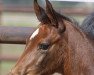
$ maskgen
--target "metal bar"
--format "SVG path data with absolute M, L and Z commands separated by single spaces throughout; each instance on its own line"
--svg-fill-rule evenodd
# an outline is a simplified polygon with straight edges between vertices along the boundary
M 0 61 L 17 61 L 19 57 L 15 56 L 1 56 L 0 59 Z
M 63 1 L 74 2 L 94 2 L 93 0 L 50 0 L 53 1 Z
M 62 11 L 64 15 L 65 14 L 71 15 L 69 14 L 75 15 L 73 14 L 80 15 L 85 15 L 90 13 L 93 12 L 93 8 L 92 10 L 88 8 L 70 8 L 72 9 L 65 7 L 67 8 L 62 8 L 64 9 L 60 8 L 56 9 L 56 11 Z M 4 8 L 3 7 L 3 11 L 4 11 L 8 12 L 6 11 L 10 12 L 27 12 L 30 13 L 35 11 L 31 8 L 33 7 L 20 7 L 16 6 L 18 7 L 8 6 Z
M 16 27 L 4 26 L 0 26 L 0 43 L 1 43 L 5 44 L 3 43 L 10 44 L 25 44 L 26 43 L 26 39 L 28 39 L 36 28 L 32 27 Z

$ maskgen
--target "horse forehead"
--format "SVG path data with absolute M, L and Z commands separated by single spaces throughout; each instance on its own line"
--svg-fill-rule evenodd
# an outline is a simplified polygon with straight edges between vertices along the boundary
M 36 32 L 35 30 L 31 36 L 30 35 L 30 40 L 36 36 L 37 36 L 39 32 L 39 27 L 37 30 L 36 28 Z
M 43 26 L 45 27 L 40 27 L 34 31 L 32 35 L 30 37 L 30 41 L 32 39 L 39 34 L 39 32 L 43 33 L 47 34 L 46 33 L 48 29 L 48 27 Z M 43 34 L 42 33 L 42 35 L 43 35 Z
M 30 40 L 37 36 L 39 34 L 43 36 L 47 36 L 51 34 L 52 32 L 53 34 L 52 29 L 55 33 L 55 31 L 52 27 L 48 28 L 50 27 L 43 25 L 45 26 L 41 26 L 33 32 L 34 33 L 30 36 Z

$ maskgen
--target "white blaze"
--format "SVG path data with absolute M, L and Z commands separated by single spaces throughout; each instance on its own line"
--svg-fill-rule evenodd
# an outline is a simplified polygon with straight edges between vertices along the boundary
M 36 36 L 39 32 L 39 29 L 38 29 L 31 35 L 30 40 Z

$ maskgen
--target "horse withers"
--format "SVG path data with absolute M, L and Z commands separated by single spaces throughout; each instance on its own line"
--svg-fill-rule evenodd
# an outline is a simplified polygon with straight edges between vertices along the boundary
M 46 10 L 45 10 L 41 7 L 38 5 L 37 0 L 34 0 L 34 6 L 35 12 L 37 17 L 40 22 L 39 26 L 35 32 L 31 35 L 27 44 L 24 52 L 16 64 L 12 69 L 9 74 L 10 75 L 51 75 L 55 73 L 58 73 L 62 75 L 94 75 L 94 46 L 91 42 L 91 40 L 89 40 L 84 32 L 78 27 L 77 28 L 74 22 L 73 22 L 67 17 L 56 12 L 53 8 L 51 4 L 48 0 L 46 0 Z

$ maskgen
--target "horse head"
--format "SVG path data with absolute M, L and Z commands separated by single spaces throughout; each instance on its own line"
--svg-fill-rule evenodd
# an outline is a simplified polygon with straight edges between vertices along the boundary
M 85 73 L 82 72 L 86 72 L 87 71 L 83 70 L 83 67 L 82 70 L 79 68 L 83 66 L 81 62 L 81 61 L 88 61 L 84 59 L 86 52 L 83 50 L 90 49 L 89 47 L 87 48 L 85 48 L 91 44 L 84 43 L 82 42 L 86 42 L 82 40 L 86 39 L 85 38 L 85 35 L 76 28 L 73 25 L 73 23 L 69 18 L 62 15 L 56 12 L 53 8 L 51 4 L 48 0 L 46 0 L 46 10 L 45 10 L 38 4 L 37 0 L 34 0 L 34 9 L 37 17 L 40 22 L 39 26 L 35 32 L 31 35 L 27 44 L 24 52 L 21 57 L 20 57 L 18 61 L 11 71 L 9 75 L 50 75 L 55 73 L 55 72 L 63 74 L 61 75 L 88 75 Z M 80 55 L 84 56 L 82 60 Z M 81 71 L 82 74 L 77 74 Z M 72 74 L 72 71 L 76 73 Z M 79 42 L 80 41 L 83 43 L 82 44 Z M 69 45 L 71 46 L 69 49 Z M 86 67 L 86 62 L 85 65 Z M 85 46 L 82 46 L 83 45 Z M 71 51 L 72 50 L 74 51 Z M 84 54 L 81 54 L 82 53 Z

